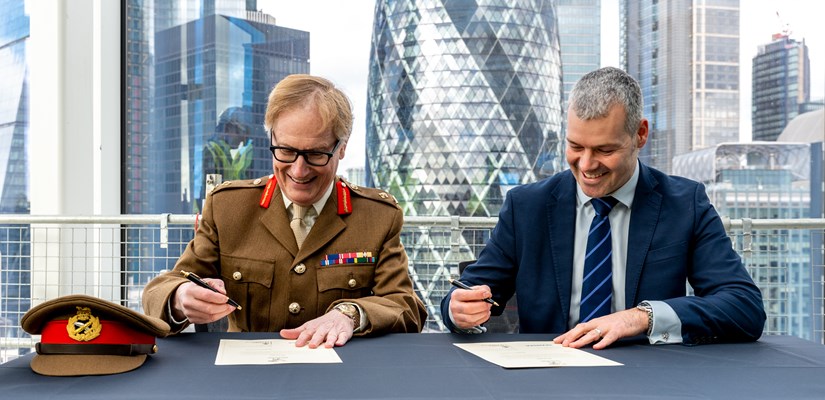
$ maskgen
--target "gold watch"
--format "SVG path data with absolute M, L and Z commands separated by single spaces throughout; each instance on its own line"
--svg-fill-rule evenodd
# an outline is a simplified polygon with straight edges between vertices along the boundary
M 340 312 L 348 317 L 352 320 L 353 324 L 353 331 L 357 330 L 360 326 L 360 313 L 358 307 L 351 303 L 341 303 L 334 306 L 334 309 Z

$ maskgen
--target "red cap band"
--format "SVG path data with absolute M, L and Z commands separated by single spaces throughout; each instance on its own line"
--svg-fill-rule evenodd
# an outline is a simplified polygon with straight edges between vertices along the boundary
M 67 329 L 68 320 L 50 320 L 44 327 L 41 333 L 41 343 L 58 344 L 155 344 L 155 336 L 149 334 L 136 331 L 117 321 L 100 320 L 100 335 L 95 338 L 85 342 L 78 341 L 69 337 Z

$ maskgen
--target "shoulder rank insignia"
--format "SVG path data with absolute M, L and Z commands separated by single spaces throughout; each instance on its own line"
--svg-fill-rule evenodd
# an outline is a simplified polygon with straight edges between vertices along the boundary
M 66 327 L 69 337 L 77 341 L 89 341 L 98 337 L 101 333 L 102 327 L 99 319 L 91 314 L 91 308 L 85 307 L 77 306 L 77 314 L 69 319 Z

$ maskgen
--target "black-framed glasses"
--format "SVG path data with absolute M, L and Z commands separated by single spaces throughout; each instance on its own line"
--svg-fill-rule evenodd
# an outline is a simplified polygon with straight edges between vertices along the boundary
M 270 146 L 270 150 L 276 160 L 285 163 L 292 163 L 296 161 L 299 156 L 303 156 L 305 160 L 309 165 L 316 166 L 326 166 L 340 145 L 342 140 L 338 139 L 330 152 L 325 152 L 314 150 L 298 150 L 290 147 L 282 146 Z

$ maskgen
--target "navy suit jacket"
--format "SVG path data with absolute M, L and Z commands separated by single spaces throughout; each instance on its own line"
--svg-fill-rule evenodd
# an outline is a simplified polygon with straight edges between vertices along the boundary
M 669 176 L 640 163 L 640 173 L 631 212 L 626 265 L 626 306 L 632 307 L 644 300 L 661 300 L 671 306 L 681 320 L 683 344 L 693 344 L 732 341 L 753 341 L 761 336 L 766 318 L 760 293 L 735 251 L 718 214 L 710 203 L 702 184 L 684 178 Z M 509 191 L 499 215 L 499 220 L 477 261 L 465 269 L 460 280 L 470 285 L 488 285 L 500 307 L 494 307 L 493 314 L 500 315 L 507 300 L 517 291 L 520 333 L 562 333 L 567 331 L 571 295 L 576 206 L 576 180 L 568 170 L 541 181 L 517 187 Z M 442 301 L 442 316 L 449 329 L 456 330 L 447 315 L 451 292 Z M 686 281 L 694 288 L 694 296 L 686 296 Z

